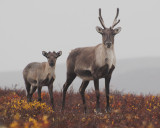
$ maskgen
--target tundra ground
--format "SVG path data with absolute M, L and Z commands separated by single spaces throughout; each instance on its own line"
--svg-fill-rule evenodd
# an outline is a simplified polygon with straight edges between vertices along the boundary
M 9 89 L 0 89 L 0 127 L 21 128 L 23 127 L 28 128 L 48 128 L 52 127 L 57 128 L 156 128 L 160 127 L 160 96 L 149 95 L 145 95 L 124 94 L 113 90 L 110 96 L 111 113 L 105 113 L 105 106 L 106 102 L 105 93 L 101 92 L 100 102 L 101 104 L 101 110 L 102 114 L 96 114 L 95 112 L 96 98 L 94 90 L 90 91 L 91 92 L 86 92 L 86 98 L 88 109 L 87 115 L 83 113 L 83 106 L 80 94 L 75 92 L 71 89 L 67 94 L 66 101 L 66 106 L 64 112 L 61 112 L 62 92 L 53 92 L 54 94 L 55 111 L 52 110 L 50 105 L 49 96 L 47 92 L 42 92 L 42 101 L 40 104 L 37 100 L 37 92 L 33 96 L 33 101 L 28 104 L 26 100 L 25 90 Z

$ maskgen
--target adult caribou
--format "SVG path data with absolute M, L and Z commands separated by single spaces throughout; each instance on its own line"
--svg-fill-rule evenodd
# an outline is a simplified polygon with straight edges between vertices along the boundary
M 97 26 L 96 28 L 97 32 L 101 34 L 102 36 L 102 43 L 92 47 L 88 47 L 78 48 L 72 50 L 67 59 L 67 78 L 65 83 L 63 87 L 63 93 L 62 110 L 64 110 L 66 93 L 68 88 L 72 82 L 76 77 L 77 76 L 81 78 L 82 79 L 82 83 L 79 90 L 82 97 L 82 98 L 84 109 L 85 114 L 87 109 L 86 105 L 85 96 L 85 90 L 88 85 L 90 80 L 93 80 L 96 94 L 97 101 L 96 102 L 96 112 L 100 112 L 100 104 L 99 100 L 100 96 L 99 89 L 99 79 L 101 78 L 105 78 L 105 82 L 106 100 L 107 103 L 106 108 L 106 112 L 110 111 L 109 98 L 109 86 L 112 73 L 115 68 L 116 60 L 114 48 L 114 39 L 115 35 L 119 33 L 121 31 L 121 27 L 115 28 L 114 30 L 114 28 L 120 21 L 119 19 L 117 22 L 117 18 L 119 13 L 119 9 L 117 7 L 117 13 L 115 18 L 111 27 L 107 28 L 104 23 L 103 19 L 101 15 L 101 9 L 99 9 L 99 20 L 103 28 Z

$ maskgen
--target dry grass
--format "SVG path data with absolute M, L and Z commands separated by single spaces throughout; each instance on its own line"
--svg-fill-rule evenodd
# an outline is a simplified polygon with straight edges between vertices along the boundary
M 26 101 L 25 90 L 18 90 L 0 89 L 0 127 L 4 127 L 21 128 L 23 127 L 28 128 L 48 128 L 52 127 L 65 128 L 96 128 L 156 128 L 160 127 L 160 97 L 158 96 L 147 95 L 145 96 L 142 95 L 124 94 L 117 92 L 112 92 L 110 96 L 110 101 L 112 110 L 111 113 L 106 114 L 104 111 L 105 107 L 105 94 L 101 91 L 101 110 L 102 114 L 97 116 L 94 112 L 96 101 L 95 93 L 94 91 L 86 93 L 86 98 L 88 109 L 88 113 L 83 115 L 83 109 L 81 97 L 79 93 L 74 93 L 72 90 L 68 92 L 66 99 L 66 109 L 62 114 L 61 109 L 62 92 L 54 92 L 55 106 L 56 111 L 53 112 L 50 106 L 48 93 L 42 92 L 42 103 L 37 102 L 37 93 L 34 94 L 33 98 L 33 102 L 29 104 Z

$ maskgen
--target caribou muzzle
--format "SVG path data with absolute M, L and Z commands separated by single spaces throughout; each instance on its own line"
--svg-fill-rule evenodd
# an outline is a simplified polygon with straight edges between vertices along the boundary
M 112 44 L 113 43 L 106 43 L 108 49 L 109 48 L 110 48 Z
M 108 42 L 103 43 L 108 47 L 106 48 L 110 48 L 112 44 L 112 43 L 107 41 Z
M 54 62 L 50 62 L 49 64 L 52 68 L 55 64 Z

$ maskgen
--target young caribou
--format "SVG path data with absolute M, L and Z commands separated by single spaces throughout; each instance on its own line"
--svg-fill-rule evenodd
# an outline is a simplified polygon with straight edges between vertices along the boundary
M 52 106 L 54 110 L 53 90 L 53 83 L 55 79 L 55 67 L 56 61 L 59 56 L 61 56 L 62 52 L 60 51 L 56 53 L 55 51 L 46 53 L 48 52 L 43 51 L 42 53 L 48 60 L 48 62 L 41 62 L 43 63 L 33 62 L 31 63 L 26 66 L 23 71 L 23 77 L 24 79 L 27 92 L 27 101 L 30 102 L 31 102 L 32 96 L 33 94 L 36 90 L 38 87 L 38 101 L 41 101 L 41 92 L 42 86 L 48 86 L 48 89 Z
M 63 87 L 63 93 L 62 110 L 63 110 L 65 106 L 65 102 L 66 92 L 68 88 L 72 82 L 76 77 L 77 76 L 81 78 L 82 79 L 82 83 L 79 90 L 81 95 L 84 107 L 84 111 L 86 114 L 86 109 L 87 109 L 86 105 L 85 96 L 85 90 L 88 85 L 90 80 L 93 80 L 96 94 L 97 101 L 96 102 L 96 112 L 100 112 L 100 104 L 99 100 L 100 96 L 99 89 L 99 79 L 101 78 L 105 78 L 105 82 L 106 100 L 107 103 L 106 108 L 106 112 L 110 111 L 109 98 L 109 86 L 112 73 L 115 67 L 116 61 L 115 53 L 114 48 L 114 39 L 115 35 L 119 33 L 121 31 L 121 27 L 115 28 L 114 30 L 114 28 L 120 21 L 119 19 L 117 22 L 117 18 L 119 13 L 119 9 L 117 7 L 117 13 L 112 26 L 108 28 L 105 25 L 103 19 L 101 15 L 101 9 L 99 9 L 99 20 L 103 28 L 97 26 L 96 28 L 97 32 L 101 34 L 102 36 L 102 43 L 97 45 L 98 46 L 89 47 L 77 48 L 73 50 L 72 50 L 67 59 L 67 78 L 65 83 Z

